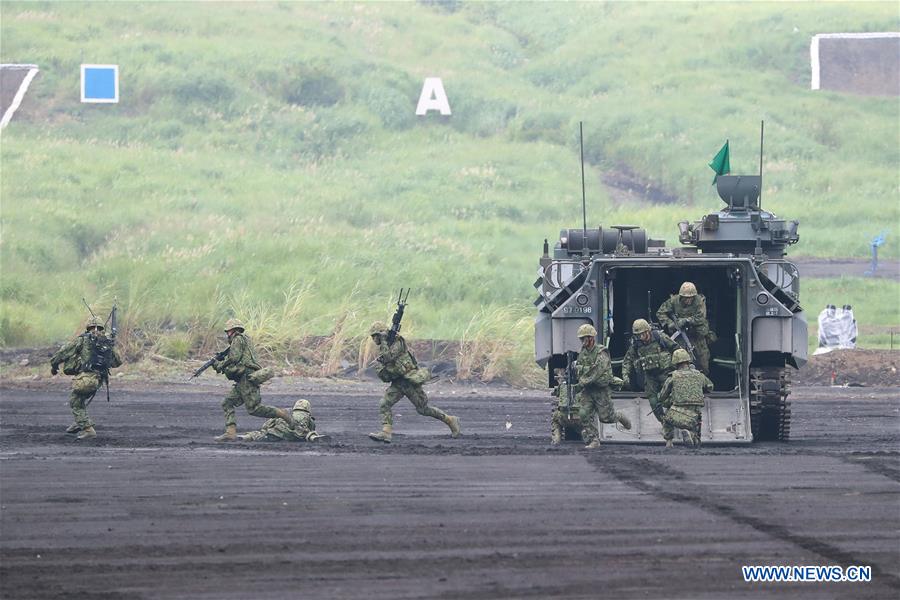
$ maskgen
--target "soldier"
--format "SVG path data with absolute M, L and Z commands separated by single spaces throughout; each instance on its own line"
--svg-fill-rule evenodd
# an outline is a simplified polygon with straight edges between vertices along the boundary
M 709 375 L 709 363 L 710 355 L 708 342 L 715 336 L 710 330 L 707 314 L 705 299 L 703 295 L 698 294 L 696 287 L 692 282 L 684 282 L 681 286 L 677 295 L 673 295 L 661 305 L 657 312 L 657 318 L 670 335 L 674 334 L 677 326 L 686 334 L 692 346 L 697 366 L 703 373 Z
M 659 396 L 661 404 L 667 409 L 663 421 L 663 434 L 667 448 L 673 447 L 674 428 L 682 429 L 685 443 L 695 448 L 700 446 L 702 413 L 704 402 L 704 393 L 713 390 L 713 384 L 703 373 L 694 369 L 687 351 L 679 348 L 671 355 L 675 369 L 666 380 Z
M 626 386 L 630 383 L 633 372 L 642 375 L 644 382 L 644 390 L 648 398 L 655 417 L 662 424 L 663 415 L 658 399 L 658 394 L 671 367 L 671 352 L 680 347 L 664 333 L 651 329 L 650 325 L 645 319 L 638 319 L 633 322 L 633 335 L 632 342 L 625 355 L 622 368 L 623 376 Z
M 582 349 L 578 356 L 576 367 L 577 383 L 573 386 L 576 393 L 579 410 L 579 418 L 582 428 L 582 438 L 587 444 L 585 449 L 594 449 L 600 446 L 599 434 L 594 421 L 596 415 L 602 423 L 621 423 L 625 429 L 631 429 L 631 424 L 625 415 L 614 410 L 611 399 L 610 386 L 620 387 L 624 381 L 614 376 L 608 352 L 605 346 L 596 344 L 596 329 L 587 323 L 577 329 L 577 335 L 582 345 Z
M 427 370 L 418 368 L 417 362 L 409 350 L 403 336 L 396 335 L 392 344 L 388 343 L 388 328 L 383 322 L 374 322 L 370 329 L 370 335 L 378 350 L 378 356 L 376 364 L 376 372 L 381 380 L 390 384 L 379 406 L 383 426 L 381 432 L 369 433 L 372 440 L 390 443 L 392 439 L 392 406 L 405 396 L 410 400 L 419 414 L 440 420 L 449 426 L 453 439 L 460 435 L 459 417 L 448 415 L 439 409 L 428 405 L 427 396 L 422 386 L 428 378 Z
M 565 437 L 565 433 L 566 425 L 570 422 L 569 415 L 578 415 L 578 406 L 573 396 L 572 403 L 572 407 L 568 406 L 569 399 L 568 386 L 565 380 L 565 369 L 556 369 L 555 373 L 557 385 L 551 393 L 551 395 L 554 399 L 551 403 L 552 407 L 551 422 L 551 445 L 558 445 Z
M 215 361 L 212 366 L 215 371 L 224 375 L 235 384 L 222 403 L 226 421 L 225 432 L 214 439 L 218 441 L 232 441 L 237 440 L 235 408 L 243 404 L 250 415 L 271 419 L 280 418 L 290 423 L 291 415 L 287 410 L 262 404 L 259 389 L 261 384 L 272 377 L 271 369 L 260 369 L 251 340 L 244 332 L 244 324 L 236 319 L 229 319 L 224 326 L 229 342 L 228 352 L 222 360 Z
M 309 401 L 301 398 L 294 403 L 291 414 L 292 423 L 280 418 L 268 419 L 260 430 L 237 435 L 239 440 L 246 441 L 290 441 L 295 442 L 327 440 L 328 436 L 320 434 L 316 431 L 315 419 L 311 414 Z
M 57 375 L 61 363 L 65 375 L 74 375 L 69 404 L 76 421 L 66 429 L 66 434 L 77 434 L 77 440 L 87 439 L 96 437 L 96 432 L 86 408 L 108 375 L 109 369 L 121 366 L 121 357 L 119 353 L 106 337 L 104 323 L 93 316 L 87 323 L 84 332 L 61 347 L 51 358 L 51 374 Z

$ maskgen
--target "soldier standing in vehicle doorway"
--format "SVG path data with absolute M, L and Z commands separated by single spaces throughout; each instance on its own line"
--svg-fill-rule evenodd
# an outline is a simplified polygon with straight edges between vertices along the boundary
M 707 317 L 707 311 L 705 297 L 697 292 L 696 286 L 691 282 L 684 282 L 681 286 L 677 295 L 673 295 L 660 306 L 657 312 L 657 318 L 670 336 L 680 329 L 686 334 L 693 348 L 693 352 L 697 367 L 705 374 L 709 375 L 709 362 L 710 358 L 709 343 L 713 339 L 714 335 L 711 331 Z
M 659 396 L 661 404 L 667 409 L 663 421 L 663 434 L 667 448 L 673 448 L 674 428 L 682 428 L 684 444 L 699 448 L 701 436 L 702 410 L 705 402 L 705 393 L 713 390 L 713 384 L 703 373 L 694 369 L 687 351 L 679 348 L 672 354 L 672 363 L 676 367 L 666 380 Z
M 573 388 L 577 395 L 577 404 L 579 408 L 579 418 L 582 429 L 582 437 L 586 444 L 585 449 L 594 449 L 600 446 L 599 434 L 595 422 L 596 417 L 603 423 L 620 423 L 626 429 L 631 430 L 631 424 L 625 415 L 614 410 L 611 398 L 611 386 L 621 387 L 623 380 L 613 375 L 611 361 L 606 347 L 596 343 L 597 332 L 592 325 L 584 324 L 577 331 L 577 335 L 582 345 L 576 364 L 576 382 Z
M 223 374 L 234 383 L 232 389 L 222 402 L 222 406 L 225 416 L 225 432 L 214 439 L 218 441 L 232 441 L 237 440 L 235 408 L 243 404 L 250 415 L 271 419 L 280 418 L 291 424 L 291 414 L 286 410 L 261 404 L 260 386 L 274 375 L 271 369 L 261 369 L 251 340 L 244 332 L 245 328 L 242 322 L 237 319 L 229 319 L 225 325 L 225 331 L 228 337 L 229 345 L 224 357 L 211 363 L 213 368 L 217 373 Z
M 51 375 L 57 375 L 61 363 L 65 375 L 74 375 L 69 403 L 75 422 L 66 429 L 67 434 L 77 434 L 77 439 L 81 440 L 97 437 L 94 425 L 87 412 L 87 406 L 108 376 L 109 369 L 121 366 L 121 357 L 112 340 L 106 337 L 104 323 L 95 316 L 89 319 L 83 333 L 61 347 L 51 358 Z
M 630 385 L 632 374 L 642 376 L 644 383 L 644 391 L 647 396 L 654 415 L 661 424 L 663 420 L 663 413 L 658 397 L 659 392 L 671 368 L 671 353 L 680 347 L 664 333 L 652 329 L 649 323 L 644 319 L 638 319 L 633 322 L 633 335 L 631 343 L 625 355 L 622 368 L 623 378 L 626 385 Z
M 375 322 L 370 328 L 370 336 L 377 348 L 378 354 L 375 368 L 378 376 L 382 381 L 390 384 L 380 403 L 379 409 L 383 426 L 381 432 L 370 433 L 369 437 L 373 440 L 388 443 L 392 441 L 393 420 L 392 413 L 392 406 L 405 396 L 410 400 L 419 414 L 437 419 L 445 423 L 450 429 L 452 438 L 460 436 L 460 426 L 458 417 L 448 415 L 438 408 L 428 405 L 428 399 L 422 385 L 431 377 L 426 369 L 419 368 L 403 337 L 395 334 L 393 343 L 389 343 L 388 326 L 381 322 Z

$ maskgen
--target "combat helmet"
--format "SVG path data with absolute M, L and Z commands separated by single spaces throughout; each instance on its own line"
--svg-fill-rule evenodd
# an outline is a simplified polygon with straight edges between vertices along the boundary
M 698 293 L 696 287 L 692 282 L 686 281 L 680 287 L 679 292 L 679 296 L 684 297 L 695 297 Z
M 588 324 L 583 324 L 578 328 L 577 333 L 577 337 L 580 339 L 586 337 L 596 337 L 597 333 L 596 329 L 592 325 Z
M 245 328 L 243 323 L 239 319 L 231 318 L 226 321 L 224 328 L 226 332 L 230 331 L 234 329 L 239 329 L 242 333 Z
M 692 363 L 689 353 L 684 348 L 678 348 L 673 352 L 672 357 L 672 364 L 676 366 L 685 363 Z
M 101 330 L 105 330 L 105 325 L 103 321 L 101 321 L 97 316 L 93 316 L 86 322 L 85 329 L 87 331 L 94 327 L 95 327 Z
M 295 402 L 293 406 L 292 411 L 299 411 L 309 413 L 310 411 L 310 404 L 308 400 L 304 399 L 300 399 Z
M 384 322 L 380 321 L 376 321 L 370 326 L 369 333 L 370 336 L 373 336 L 377 334 L 384 334 L 387 330 L 387 326 Z
M 638 319 L 633 322 L 633 326 L 632 331 L 634 335 L 639 335 L 650 331 L 651 329 L 650 325 L 647 320 L 643 319 Z

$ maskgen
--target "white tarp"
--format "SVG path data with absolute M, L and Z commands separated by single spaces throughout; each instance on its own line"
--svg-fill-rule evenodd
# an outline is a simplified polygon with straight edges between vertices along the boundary
M 818 316 L 818 348 L 814 354 L 819 354 L 835 349 L 850 349 L 855 348 L 857 339 L 858 330 L 852 309 L 848 304 L 841 308 L 837 308 L 833 305 L 829 305 Z

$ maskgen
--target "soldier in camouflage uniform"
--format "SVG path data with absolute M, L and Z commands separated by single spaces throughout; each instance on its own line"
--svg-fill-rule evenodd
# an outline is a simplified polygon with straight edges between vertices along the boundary
M 271 370 L 260 369 L 251 340 L 244 332 L 244 325 L 238 319 L 229 319 L 224 326 L 229 342 L 229 349 L 224 359 L 215 361 L 212 366 L 217 373 L 223 374 L 235 384 L 222 403 L 226 424 L 224 433 L 216 437 L 215 441 L 234 441 L 237 437 L 235 408 L 243 404 L 250 415 L 271 419 L 280 418 L 290 423 L 291 415 L 287 410 L 262 404 L 259 390 L 261 383 L 271 376 Z
M 676 325 L 687 335 L 693 347 L 697 367 L 705 374 L 709 375 L 709 362 L 710 358 L 709 343 L 714 336 L 710 329 L 704 295 L 699 295 L 695 286 L 692 282 L 684 282 L 681 286 L 677 295 L 673 295 L 661 305 L 657 312 L 657 318 L 670 336 L 676 332 Z
M 552 408 L 551 421 L 551 445 L 558 445 L 565 437 L 566 424 L 570 423 L 570 416 L 578 417 L 578 406 L 573 393 L 572 406 L 568 406 L 569 398 L 568 385 L 565 381 L 565 369 L 555 369 L 557 385 L 550 394 L 554 399 L 551 404 Z
M 652 329 L 647 321 L 643 319 L 636 319 L 633 324 L 633 338 L 623 360 L 622 372 L 625 383 L 629 386 L 633 374 L 642 375 L 644 382 L 644 390 L 647 396 L 654 415 L 661 424 L 663 419 L 663 414 L 658 398 L 659 392 L 671 368 L 671 352 L 680 347 L 664 333 Z
M 679 428 L 683 430 L 683 437 L 686 444 L 696 447 L 700 445 L 701 433 L 702 411 L 704 404 L 704 393 L 713 390 L 713 384 L 703 373 L 693 368 L 688 352 L 683 349 L 676 349 L 671 359 L 676 368 L 666 380 L 659 395 L 661 404 L 667 409 L 663 421 L 663 434 L 667 448 L 673 447 L 674 429 Z
M 625 429 L 631 429 L 631 424 L 625 415 L 614 410 L 611 398 L 610 386 L 620 387 L 624 381 L 614 376 L 609 355 L 605 346 L 596 344 L 596 331 L 593 326 L 586 324 L 579 327 L 577 335 L 583 346 L 576 363 L 576 383 L 574 387 L 579 408 L 579 418 L 582 428 L 582 438 L 587 444 L 584 448 L 593 449 L 600 446 L 599 434 L 595 422 L 595 416 L 603 423 L 621 423 Z
M 429 378 L 428 370 L 419 368 L 403 337 L 397 335 L 392 344 L 388 344 L 388 328 L 383 322 L 374 322 L 370 329 L 370 335 L 378 350 L 378 356 L 375 369 L 379 378 L 390 385 L 386 391 L 379 407 L 383 427 L 381 432 L 369 433 L 372 440 L 390 443 L 392 439 L 392 406 L 405 396 L 410 400 L 419 414 L 432 417 L 447 424 L 454 439 L 460 435 L 459 417 L 448 415 L 436 407 L 429 406 L 427 396 L 422 386 Z
M 315 418 L 311 414 L 309 400 L 301 399 L 295 402 L 292 409 L 292 423 L 280 418 L 268 419 L 260 430 L 237 435 L 239 440 L 246 441 L 290 441 L 295 442 L 327 440 L 328 436 L 320 434 L 316 430 Z
M 69 434 L 76 434 L 79 440 L 96 437 L 96 431 L 86 409 L 87 405 L 99 389 L 103 379 L 101 371 L 96 364 L 97 346 L 106 341 L 104 323 L 93 316 L 86 324 L 85 332 L 64 345 L 51 357 L 51 373 L 56 376 L 62 363 L 65 375 L 74 375 L 69 404 L 76 421 L 65 430 Z M 108 366 L 112 369 L 121 365 L 121 357 L 117 349 L 113 347 Z

